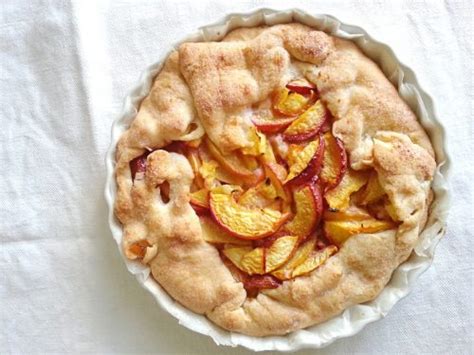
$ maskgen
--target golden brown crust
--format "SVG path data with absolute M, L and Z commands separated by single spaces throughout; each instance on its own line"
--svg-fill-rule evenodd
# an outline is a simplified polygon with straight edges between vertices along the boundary
M 137 116 L 118 144 L 116 173 L 118 190 L 115 212 L 124 226 L 124 251 L 133 242 L 146 238 L 150 244 L 146 254 L 154 277 L 171 296 L 186 307 L 207 317 L 225 329 L 256 336 L 283 334 L 325 321 L 352 305 L 370 300 L 377 296 L 389 280 L 394 269 L 408 257 L 417 240 L 427 212 L 431 181 L 435 167 L 434 154 L 429 140 L 412 112 L 377 66 L 350 42 L 332 37 L 298 23 L 252 29 L 240 29 L 231 33 L 221 43 L 186 43 L 170 56 L 154 83 L 149 96 L 142 103 Z M 275 89 L 300 74 L 316 84 L 323 100 L 335 118 L 333 133 L 344 141 L 353 169 L 375 168 L 401 223 L 398 229 L 374 234 L 360 234 L 349 239 L 335 256 L 310 274 L 285 282 L 276 289 L 263 291 L 255 298 L 247 298 L 242 283 L 235 280 L 220 258 L 217 250 L 203 240 L 198 218 L 188 203 L 193 173 L 186 159 L 178 154 L 158 150 L 149 155 L 147 171 L 143 179 L 137 179 L 132 183 L 129 161 L 144 152 L 147 147 L 159 148 L 185 135 L 191 122 L 196 122 L 196 113 L 210 138 L 225 152 L 248 145 L 247 128 L 250 123 L 245 113 L 253 104 L 266 98 Z M 158 186 L 165 181 L 170 183 L 170 200 L 167 204 L 161 200 Z

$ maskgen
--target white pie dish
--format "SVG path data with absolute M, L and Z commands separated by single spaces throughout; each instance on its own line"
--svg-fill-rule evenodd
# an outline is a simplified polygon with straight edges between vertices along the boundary
M 264 9 L 247 14 L 230 15 L 216 24 L 204 27 L 196 33 L 177 43 L 188 41 L 218 40 L 225 36 L 229 31 L 238 27 L 251 27 L 264 24 L 271 25 L 281 23 L 297 21 L 327 32 L 333 35 L 353 40 L 363 50 L 365 54 L 379 64 L 386 75 L 399 90 L 400 94 L 418 116 L 422 125 L 428 133 L 436 153 L 438 166 L 433 185 L 435 195 L 429 219 L 418 244 L 408 261 L 402 264 L 394 273 L 390 282 L 378 297 L 373 301 L 348 308 L 338 316 L 321 324 L 283 336 L 257 338 L 228 332 L 215 325 L 203 316 L 198 315 L 183 307 L 171 298 L 150 275 L 149 268 L 124 258 L 129 271 L 135 274 L 140 283 L 153 294 L 158 303 L 186 327 L 200 333 L 209 335 L 217 344 L 234 346 L 241 345 L 257 351 L 264 350 L 292 351 L 303 348 L 318 348 L 328 345 L 337 339 L 355 334 L 367 324 L 384 316 L 398 300 L 407 295 L 418 276 L 428 268 L 433 258 L 434 248 L 444 233 L 449 201 L 446 178 L 449 166 L 449 160 L 445 152 L 443 128 L 436 119 L 431 98 L 420 88 L 412 71 L 398 61 L 389 47 L 374 40 L 361 28 L 344 24 L 329 15 L 310 15 L 300 10 L 277 11 Z M 112 232 L 121 253 L 122 227 L 112 213 L 115 199 L 114 159 L 115 147 L 119 137 L 125 131 L 137 112 L 139 103 L 149 92 L 152 80 L 159 71 L 163 60 L 168 56 L 166 52 L 160 61 L 145 70 L 138 85 L 126 99 L 123 112 L 115 122 L 112 131 L 112 142 L 106 158 L 107 168 L 107 182 L 105 194 L 109 208 L 109 220 Z

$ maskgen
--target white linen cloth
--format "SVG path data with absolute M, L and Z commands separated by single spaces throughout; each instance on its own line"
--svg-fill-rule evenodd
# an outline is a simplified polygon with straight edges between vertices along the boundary
M 414 70 L 422 87 L 433 96 L 439 118 L 445 126 L 452 163 L 450 179 L 452 202 L 447 234 L 438 247 L 433 265 L 419 280 L 412 293 L 393 308 L 386 318 L 368 326 L 356 336 L 340 340 L 325 349 L 306 352 L 326 354 L 363 353 L 369 354 L 392 353 L 473 354 L 473 212 L 473 96 L 472 1 L 395 2 L 383 1 L 209 1 L 116 1 L 112 2 L 3 0 L 0 4 L 0 241 L 0 353 L 91 353 L 118 352 L 141 353 L 247 353 L 245 349 L 217 348 L 210 338 L 196 334 L 178 325 L 175 319 L 160 309 L 152 298 L 126 270 L 109 231 L 103 194 L 105 174 L 104 157 L 109 144 L 111 123 L 121 112 L 123 99 L 135 85 L 142 70 L 152 63 L 178 39 L 233 12 L 247 12 L 257 7 L 281 9 L 296 7 L 314 13 L 332 14 L 344 22 L 361 26 L 376 39 L 391 45 L 400 60 Z

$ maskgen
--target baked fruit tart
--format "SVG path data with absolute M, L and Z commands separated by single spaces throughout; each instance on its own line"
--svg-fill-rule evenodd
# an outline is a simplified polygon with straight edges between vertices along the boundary
M 399 264 L 408 258 L 425 224 L 431 199 L 431 182 L 436 165 L 431 143 L 413 113 L 378 67 L 351 42 L 296 23 L 234 30 L 219 42 L 185 43 L 169 55 L 129 128 L 121 137 L 116 150 L 116 176 L 118 191 L 114 212 L 123 226 L 123 251 L 127 258 L 149 265 L 153 278 L 179 303 L 228 330 L 255 336 L 284 334 L 325 321 L 353 305 L 371 300 L 380 293 Z

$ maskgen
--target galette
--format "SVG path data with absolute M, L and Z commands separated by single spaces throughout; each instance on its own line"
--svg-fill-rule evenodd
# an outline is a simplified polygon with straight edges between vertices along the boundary
M 373 300 L 388 283 L 394 270 L 409 257 L 426 222 L 432 197 L 431 183 L 436 166 L 432 144 L 414 114 L 376 64 L 353 43 L 297 23 L 264 27 L 236 29 L 219 42 L 184 43 L 171 53 L 155 78 L 149 93 L 140 104 L 138 112 L 116 147 L 116 171 L 117 193 L 115 213 L 123 227 L 123 251 L 126 257 L 149 266 L 151 275 L 168 294 L 183 306 L 206 317 L 224 329 L 254 336 L 281 335 L 326 321 L 353 305 Z

